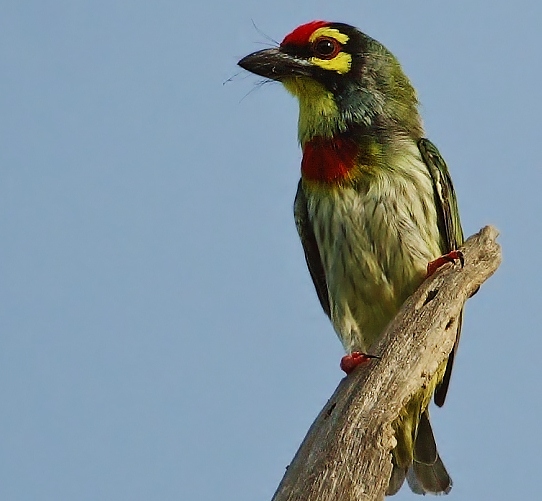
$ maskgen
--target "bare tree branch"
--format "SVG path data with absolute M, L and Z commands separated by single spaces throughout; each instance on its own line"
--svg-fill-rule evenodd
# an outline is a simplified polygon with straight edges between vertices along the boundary
M 417 390 L 427 383 L 439 365 L 448 355 L 453 347 L 458 317 L 465 302 L 497 269 L 501 261 L 501 250 L 495 240 L 499 232 L 493 227 L 485 227 L 477 234 L 468 239 L 462 249 L 465 257 L 465 265 L 462 269 L 459 264 L 445 266 L 424 282 L 416 292 L 407 300 L 394 320 L 388 327 L 374 354 L 381 356 L 358 369 L 349 376 L 344 378 L 313 424 L 283 478 L 272 501 L 374 501 L 383 499 L 391 472 L 391 450 L 395 444 L 391 425 L 401 409 Z

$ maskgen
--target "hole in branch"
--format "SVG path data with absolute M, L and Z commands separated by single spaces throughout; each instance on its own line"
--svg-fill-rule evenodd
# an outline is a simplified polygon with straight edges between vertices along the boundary
M 429 291 L 426 298 L 424 302 L 424 305 L 428 304 L 431 301 L 435 298 L 438 293 L 438 290 L 433 290 Z
M 336 403 L 333 403 L 328 409 L 326 413 L 328 417 L 331 415 L 336 406 Z

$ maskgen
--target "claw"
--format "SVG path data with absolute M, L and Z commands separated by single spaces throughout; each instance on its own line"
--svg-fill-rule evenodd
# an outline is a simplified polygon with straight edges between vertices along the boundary
M 460 261 L 461 267 L 463 267 L 465 262 L 463 253 L 458 250 L 454 250 L 444 255 L 439 257 L 433 261 L 429 262 L 427 266 L 427 273 L 426 278 L 434 274 L 437 270 L 439 268 L 448 262 L 455 263 L 456 259 Z
M 381 358 L 375 355 L 366 354 L 356 351 L 348 355 L 343 356 L 340 363 L 340 367 L 346 374 L 350 374 L 358 365 L 362 364 L 367 363 L 370 359 Z

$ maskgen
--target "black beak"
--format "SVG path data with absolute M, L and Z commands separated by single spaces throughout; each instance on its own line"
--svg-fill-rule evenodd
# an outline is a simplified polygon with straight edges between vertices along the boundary
M 311 76 L 313 67 L 311 63 L 305 59 L 301 59 L 281 51 L 280 48 L 273 48 L 259 51 L 251 54 L 241 59 L 238 63 L 242 68 L 255 74 L 270 79 L 279 81 L 287 77 L 302 76 Z

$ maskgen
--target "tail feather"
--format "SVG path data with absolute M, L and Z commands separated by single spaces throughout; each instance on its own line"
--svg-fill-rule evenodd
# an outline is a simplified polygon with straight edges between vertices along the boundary
M 434 437 L 429 420 L 428 412 L 426 409 L 421 416 L 419 421 L 413 454 L 413 463 L 407 474 L 407 480 L 413 492 L 421 494 L 429 493 L 436 494 L 447 494 L 452 489 L 452 481 L 438 453 Z
M 400 467 L 397 464 L 393 455 L 392 460 L 393 467 L 391 477 L 389 481 L 388 487 L 386 491 L 386 495 L 389 496 L 396 494 L 399 490 L 403 484 L 407 473 L 406 469 Z

